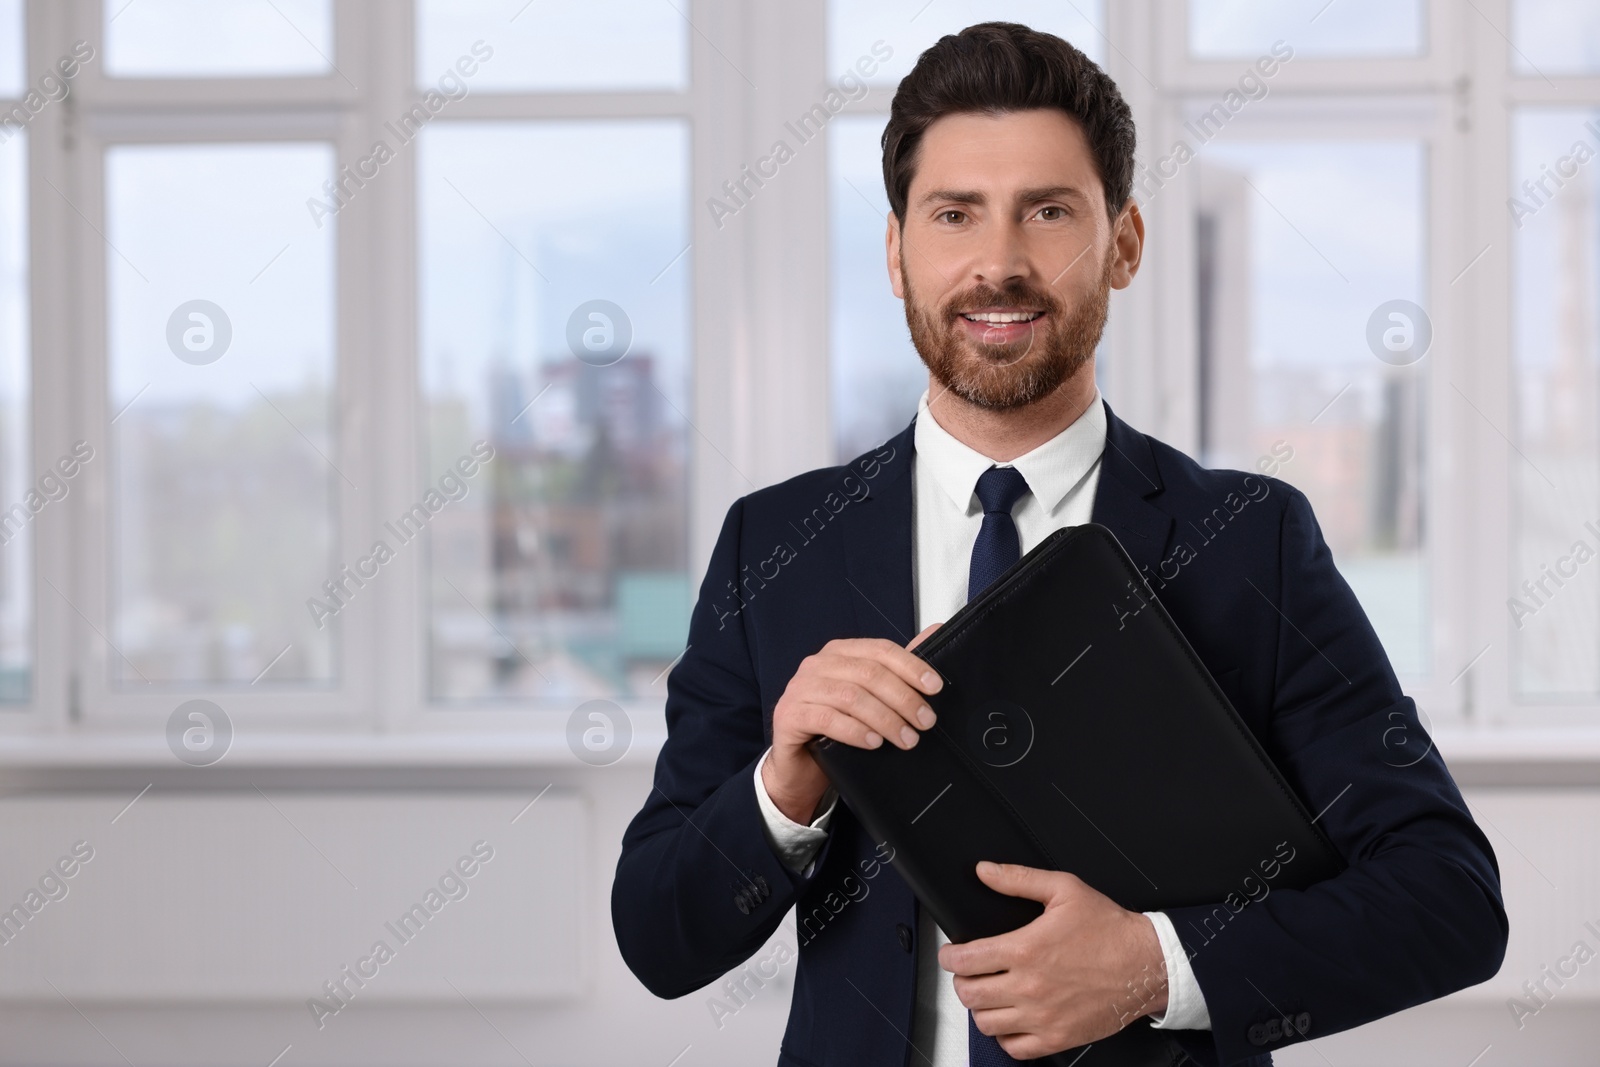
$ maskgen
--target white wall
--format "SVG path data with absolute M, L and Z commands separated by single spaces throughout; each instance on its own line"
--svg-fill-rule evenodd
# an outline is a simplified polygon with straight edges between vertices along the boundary
M 205 770 L 36 768 L 8 772 L 0 819 L 6 866 L 0 873 L 0 905 L 17 900 L 78 839 L 90 842 L 95 855 L 0 953 L 0 1064 L 270 1064 L 417 1064 L 745 1065 L 774 1062 L 792 986 L 788 970 L 719 1026 L 709 1007 L 714 988 L 668 1003 L 653 998 L 625 970 L 610 934 L 609 891 L 621 834 L 648 789 L 652 755 L 645 745 L 612 768 L 579 768 L 570 759 L 506 756 L 492 769 L 409 766 L 288 769 L 240 758 Z M 1486 985 L 1278 1057 L 1283 1064 L 1449 1065 L 1484 1064 L 1593 1064 L 1600 1027 L 1600 961 L 1590 963 L 1519 1030 L 1505 1001 L 1583 940 L 1600 949 L 1600 879 L 1600 760 L 1569 760 L 1552 772 L 1468 752 L 1452 764 L 1499 855 L 1513 926 L 1506 966 Z M 305 1001 L 386 933 L 383 928 L 480 839 L 495 851 L 425 928 L 319 1029 Z M 1528 782 L 1559 774 L 1567 786 L 1530 788 Z

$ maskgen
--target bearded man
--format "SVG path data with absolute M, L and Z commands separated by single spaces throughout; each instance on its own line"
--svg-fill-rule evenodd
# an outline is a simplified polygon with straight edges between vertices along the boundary
M 881 447 L 843 466 L 814 471 L 742 497 L 728 511 L 691 618 L 688 650 L 668 677 L 667 737 L 649 798 L 626 832 L 613 890 L 613 925 L 625 962 L 652 992 L 667 998 L 692 993 L 747 961 L 796 907 L 800 951 L 780 1065 L 997 1065 L 1084 1047 L 1078 1067 L 1126 1062 L 1094 1043 L 1137 1026 L 1147 1062 L 1269 1065 L 1273 1048 L 1350 1028 L 1491 977 L 1503 958 L 1508 930 L 1495 857 L 1439 755 L 1426 741 L 1371 624 L 1335 565 L 1305 496 L 1286 482 L 1249 472 L 1210 469 L 1121 421 L 1099 394 L 1093 371 L 1111 289 L 1130 286 L 1140 265 L 1146 227 L 1131 193 L 1136 131 L 1116 84 L 1069 42 L 1012 23 L 983 23 L 939 40 L 900 83 L 883 138 L 888 273 L 930 380 L 911 422 Z M 1349 864 L 1341 875 L 1301 891 L 1277 890 L 1238 909 L 1213 903 L 1135 914 L 1068 872 L 980 863 L 976 875 L 996 891 L 1044 903 L 1038 919 L 1004 936 L 950 945 L 896 873 L 892 848 L 869 837 L 805 747 L 817 735 L 863 747 L 913 747 L 936 720 L 926 698 L 941 681 L 914 652 L 917 642 L 1053 530 L 1093 521 L 1112 529 L 1239 713 Z M 1384 760 L 1383 733 L 1405 722 L 1428 754 L 1400 770 Z

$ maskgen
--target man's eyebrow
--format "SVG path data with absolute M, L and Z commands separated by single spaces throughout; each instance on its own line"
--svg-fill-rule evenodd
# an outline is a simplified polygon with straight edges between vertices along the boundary
M 1029 189 L 1025 189 L 1019 192 L 1018 199 L 1023 202 L 1033 202 L 1050 199 L 1055 199 L 1081 201 L 1088 201 L 1088 196 L 1081 190 L 1072 186 L 1061 185 Z
M 1081 189 L 1067 185 L 1051 186 L 1019 190 L 1017 199 L 1021 202 L 1028 203 L 1052 199 L 1086 202 L 1089 198 Z M 989 201 L 986 194 L 973 190 L 935 189 L 923 194 L 918 200 L 918 207 L 925 207 L 935 202 L 983 205 Z
M 925 193 L 918 199 L 918 206 L 925 206 L 937 202 L 944 202 L 982 205 L 988 201 L 986 195 L 977 191 L 935 189 Z

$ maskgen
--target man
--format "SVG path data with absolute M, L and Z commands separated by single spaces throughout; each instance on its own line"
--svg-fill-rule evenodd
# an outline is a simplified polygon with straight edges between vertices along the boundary
M 997 1064 L 1089 1045 L 1130 1025 L 1162 1030 L 1198 1064 L 1270 1064 L 1272 1048 L 1338 1031 L 1487 979 L 1499 968 L 1508 935 L 1494 855 L 1400 689 L 1372 627 L 1335 567 L 1305 497 L 1286 482 L 1235 471 L 1211 471 L 1120 421 L 1098 395 L 1093 364 L 1112 289 L 1129 286 L 1140 264 L 1145 225 L 1130 195 L 1135 139 L 1131 115 L 1112 81 L 1068 42 L 1012 24 L 984 23 L 938 41 L 899 85 L 883 140 L 889 274 L 930 379 L 912 424 L 871 454 L 748 495 L 730 507 L 692 616 L 688 651 L 668 678 L 668 729 L 650 797 L 625 834 L 613 895 L 614 931 L 627 964 L 658 996 L 682 996 L 724 975 L 764 945 L 791 906 L 798 906 L 800 954 L 781 1065 Z M 1041 917 L 1009 935 L 950 946 L 895 873 L 892 848 L 871 840 L 804 747 L 817 734 L 858 746 L 913 746 L 935 720 L 925 698 L 940 682 L 911 649 L 1010 562 L 1058 528 L 1090 521 L 1106 524 L 1128 550 L 1209 670 L 1350 865 L 1342 875 L 1303 891 L 1279 890 L 1248 902 L 1130 913 L 1069 873 L 981 864 L 977 876 L 997 891 L 1045 903 Z M 1415 742 L 1404 761 L 1386 751 L 1398 722 Z

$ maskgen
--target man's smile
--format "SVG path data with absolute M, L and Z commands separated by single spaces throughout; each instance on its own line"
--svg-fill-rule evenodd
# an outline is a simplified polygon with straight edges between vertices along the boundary
M 966 335 L 974 341 L 991 346 L 1005 344 L 1033 336 L 1037 323 L 1045 317 L 1046 311 L 1021 308 L 986 308 L 960 312 L 957 316 Z

